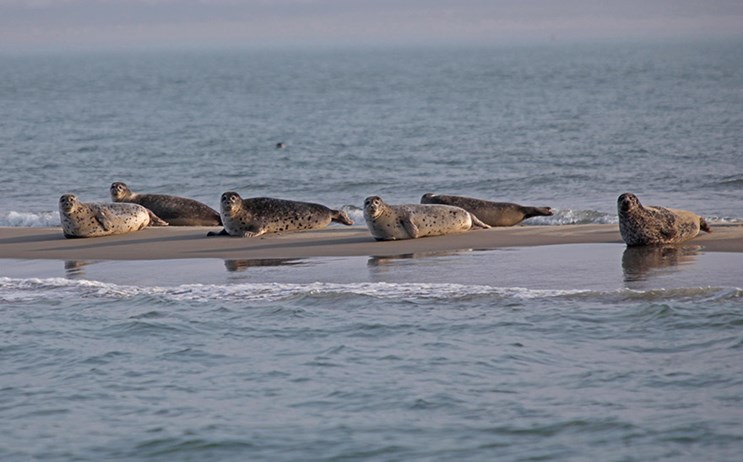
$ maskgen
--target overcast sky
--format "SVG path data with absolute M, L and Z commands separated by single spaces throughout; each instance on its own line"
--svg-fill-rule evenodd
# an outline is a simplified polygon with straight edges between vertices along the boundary
M 743 36 L 743 0 L 0 0 L 0 49 L 86 48 L 303 45 L 407 44 L 472 42 L 481 43 L 498 43 L 564 40 Z

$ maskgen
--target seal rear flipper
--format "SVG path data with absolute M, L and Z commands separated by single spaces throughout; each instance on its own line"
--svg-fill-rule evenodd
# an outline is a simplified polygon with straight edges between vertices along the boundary
M 208 237 L 219 236 L 230 236 L 230 234 L 223 228 L 220 232 L 209 231 L 206 236 Z
M 525 207 L 524 210 L 525 219 L 537 216 L 554 216 L 554 211 L 549 207 Z
M 712 230 L 708 223 L 707 223 L 705 219 L 700 217 L 700 230 L 704 231 L 708 233 L 712 233 Z
M 354 224 L 353 220 L 351 219 L 345 211 L 331 210 L 332 214 L 331 221 L 339 223 L 350 226 Z
M 483 222 L 473 214 L 470 214 L 472 219 L 472 225 L 470 229 L 476 228 L 489 229 L 491 228 L 491 226 Z
M 169 223 L 163 220 L 153 213 L 151 210 L 147 209 L 150 220 L 148 226 L 169 226 Z

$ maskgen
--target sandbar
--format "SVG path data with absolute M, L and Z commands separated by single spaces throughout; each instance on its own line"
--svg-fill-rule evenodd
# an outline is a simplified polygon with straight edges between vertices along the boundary
M 573 244 L 622 243 L 617 224 L 587 224 L 552 226 L 530 225 L 469 231 L 465 233 L 400 241 L 376 242 L 364 226 L 345 227 L 332 225 L 326 229 L 294 233 L 264 235 L 258 238 L 206 237 L 207 231 L 217 231 L 219 228 L 197 227 L 151 227 L 138 232 L 121 235 L 80 239 L 66 239 L 59 228 L 38 228 L 0 227 L 0 259 L 46 259 L 69 260 L 83 259 L 106 260 L 149 260 L 211 258 L 235 259 L 293 258 L 356 256 L 389 256 L 468 249 L 481 250 L 515 247 Z M 704 251 L 721 252 L 743 252 L 743 224 L 713 224 L 713 234 L 704 233 L 685 244 L 692 244 Z

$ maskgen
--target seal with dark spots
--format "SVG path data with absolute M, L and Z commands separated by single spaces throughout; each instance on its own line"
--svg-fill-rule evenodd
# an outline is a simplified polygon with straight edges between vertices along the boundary
M 388 205 L 378 196 L 370 196 L 364 200 L 364 215 L 369 231 L 374 238 L 379 241 L 390 240 L 415 239 L 421 237 L 461 233 L 477 227 L 482 228 L 491 228 L 467 211 L 459 207 L 446 205 L 418 204 Z
M 195 200 L 178 196 L 159 194 L 140 194 L 132 192 L 124 182 L 113 182 L 110 188 L 111 197 L 114 202 L 126 202 L 139 204 L 151 210 L 159 217 L 173 226 L 218 226 L 222 224 L 219 213 L 207 205 Z
M 149 226 L 168 226 L 167 222 L 160 219 L 148 209 L 138 204 L 124 203 L 83 203 L 73 194 L 65 194 L 60 197 L 59 204 L 60 218 L 64 236 L 68 238 L 76 238 L 95 237 L 127 233 L 137 231 Z
M 482 221 L 490 226 L 497 227 L 513 226 L 521 222 L 526 219 L 537 216 L 552 216 L 554 211 L 549 207 L 543 207 L 523 206 L 518 204 L 505 202 L 496 202 L 462 196 L 450 195 L 436 195 L 432 193 L 427 193 L 422 196 L 421 201 L 422 204 L 440 204 L 456 206 L 464 209 L 476 216 Z
M 225 228 L 219 233 L 210 232 L 208 236 L 225 235 L 244 237 L 254 237 L 269 233 L 290 232 L 323 228 L 334 222 L 352 226 L 353 222 L 344 211 L 334 210 L 320 204 L 264 197 L 242 199 L 237 192 L 224 192 L 220 198 L 221 216 Z
M 698 235 L 700 231 L 712 232 L 708 224 L 703 218 L 692 212 L 655 206 L 643 206 L 635 195 L 631 193 L 624 193 L 618 197 L 617 203 L 620 233 L 627 246 L 635 246 L 669 244 L 675 244 L 692 239 Z

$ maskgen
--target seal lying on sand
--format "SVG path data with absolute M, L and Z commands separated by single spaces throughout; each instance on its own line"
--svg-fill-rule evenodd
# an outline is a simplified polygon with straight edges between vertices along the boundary
M 235 192 L 224 192 L 220 198 L 221 216 L 225 228 L 219 233 L 210 232 L 207 236 L 226 235 L 244 237 L 255 237 L 267 233 L 288 232 L 323 228 L 333 222 L 349 225 L 354 223 L 345 212 L 331 209 L 319 204 L 263 197 L 243 199 Z
M 624 193 L 618 197 L 618 211 L 620 234 L 628 246 L 671 244 L 687 241 L 697 236 L 701 230 L 712 233 L 711 229 L 705 220 L 692 212 L 653 206 L 643 206 L 635 195 L 631 193 Z
M 60 197 L 59 204 L 60 217 L 64 236 L 68 238 L 74 238 L 95 237 L 133 232 L 140 230 L 148 226 L 168 226 L 167 222 L 163 221 L 146 208 L 138 204 L 122 203 L 83 203 L 73 194 L 65 194 Z
M 467 211 L 458 207 L 446 205 L 422 205 L 416 204 L 392 205 L 386 204 L 379 196 L 370 196 L 365 199 L 364 206 L 364 216 L 371 235 L 377 240 L 390 240 L 413 239 L 421 237 L 460 233 L 467 231 L 475 227 L 484 228 L 491 228 Z
M 427 193 L 422 196 L 421 201 L 422 204 L 442 204 L 456 206 L 464 209 L 471 213 L 488 225 L 497 227 L 512 226 L 517 224 L 526 219 L 536 216 L 552 216 L 553 212 L 551 208 L 547 207 L 538 207 L 524 206 L 514 203 L 500 202 L 496 202 L 462 196 L 448 195 L 436 195 L 432 193 Z
M 218 212 L 204 204 L 192 199 L 177 196 L 158 194 L 138 194 L 131 191 L 124 182 L 113 182 L 110 188 L 111 199 L 115 202 L 126 202 L 139 204 L 151 210 L 159 217 L 173 226 L 218 226 L 222 224 L 220 216 Z

